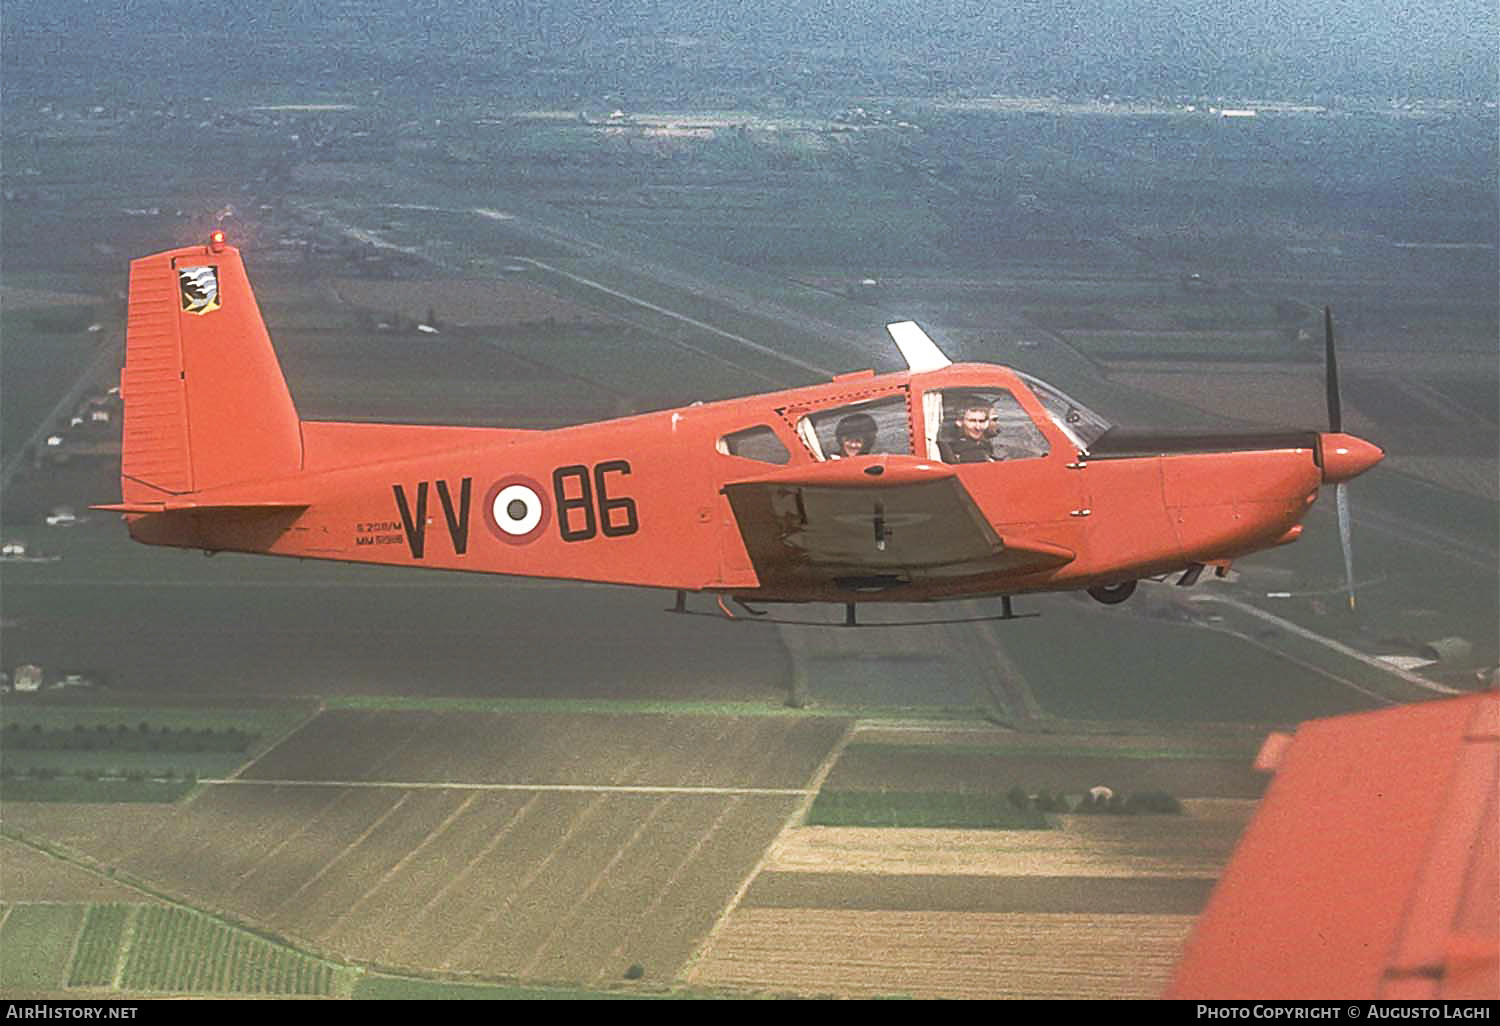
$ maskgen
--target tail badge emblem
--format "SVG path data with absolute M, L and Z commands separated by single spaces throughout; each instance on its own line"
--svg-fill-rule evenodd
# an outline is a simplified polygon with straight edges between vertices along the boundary
M 215 266 L 199 266 L 178 268 L 182 312 L 196 314 L 204 314 L 220 308 L 219 291 Z

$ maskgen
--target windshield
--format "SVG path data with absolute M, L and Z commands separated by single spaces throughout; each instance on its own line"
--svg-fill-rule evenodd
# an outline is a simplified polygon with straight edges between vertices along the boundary
M 1017 374 L 1029 386 L 1054 422 L 1071 437 L 1081 450 L 1085 451 L 1112 426 L 1107 420 L 1044 382 L 1025 374 Z

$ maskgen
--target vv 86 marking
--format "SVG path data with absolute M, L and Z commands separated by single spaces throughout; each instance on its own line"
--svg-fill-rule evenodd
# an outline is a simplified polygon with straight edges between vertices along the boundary
M 508 545 L 527 545 L 546 535 L 555 519 L 559 539 L 570 543 L 588 541 L 600 536 L 611 539 L 631 536 L 639 531 L 639 513 L 634 498 L 620 494 L 621 481 L 633 473 L 628 460 L 607 460 L 593 465 L 571 464 L 553 469 L 550 489 L 527 475 L 515 474 L 499 478 L 483 493 L 481 518 L 492 536 Z M 468 551 L 474 478 L 464 476 L 456 486 L 446 479 L 417 482 L 410 490 L 403 484 L 391 485 L 399 521 L 369 521 L 358 524 L 357 545 L 388 544 L 405 541 L 413 559 L 426 558 L 429 496 L 435 492 L 454 555 L 464 556 Z

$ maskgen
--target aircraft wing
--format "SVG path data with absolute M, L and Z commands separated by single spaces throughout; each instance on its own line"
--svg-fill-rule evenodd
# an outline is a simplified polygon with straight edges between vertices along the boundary
M 839 582 L 878 589 L 918 579 L 953 579 L 1004 572 L 1024 573 L 1062 565 L 1074 559 L 1074 552 L 1055 545 L 1002 537 L 992 528 L 951 467 L 912 457 L 886 456 L 786 468 L 761 477 L 729 483 L 724 488 L 761 585 L 791 587 Z
M 1418 1000 L 1495 1000 L 1500 994 L 1500 693 L 1490 692 L 1308 722 L 1264 748 L 1258 763 L 1276 776 L 1189 939 L 1167 998 L 1222 1001 L 1347 999 Z

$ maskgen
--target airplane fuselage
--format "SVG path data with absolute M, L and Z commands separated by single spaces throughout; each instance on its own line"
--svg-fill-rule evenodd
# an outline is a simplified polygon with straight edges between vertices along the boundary
M 1379 449 L 1349 435 L 1308 431 L 1209 437 L 1129 436 L 1045 383 L 1000 366 L 951 364 L 915 323 L 888 326 L 911 370 L 840 375 L 828 383 L 547 431 L 306 421 L 296 411 L 237 251 L 216 234 L 207 246 L 181 248 L 133 261 L 122 394 L 125 406 L 120 503 L 102 507 L 123 513 L 135 540 L 156 545 L 700 591 L 762 601 L 920 601 L 1062 589 L 1127 587 L 1138 578 L 1219 562 L 1292 540 L 1321 483 L 1344 481 L 1379 461 Z
M 131 534 L 148 544 L 729 593 L 747 599 L 801 601 L 906 601 L 1076 588 L 1103 581 L 1124 581 L 1235 557 L 1290 540 L 1318 492 L 1317 434 L 1286 438 L 1279 448 L 1084 457 L 1010 371 L 992 366 L 962 365 L 927 374 L 869 377 L 547 431 L 315 422 L 302 422 L 303 470 L 293 478 L 242 483 L 196 493 L 191 507 L 130 517 Z M 996 534 L 1053 545 L 1074 554 L 1068 563 L 1024 573 L 920 573 L 878 589 L 761 581 L 722 489 L 783 468 L 722 451 L 721 438 L 751 429 L 767 427 L 788 451 L 787 468 L 819 466 L 796 432 L 790 413 L 895 397 L 908 404 L 911 438 L 927 435 L 921 396 L 931 389 L 1005 389 L 1016 395 L 1048 443 L 1045 455 L 945 467 L 957 476 Z M 922 454 L 860 456 L 850 465 L 942 468 Z

